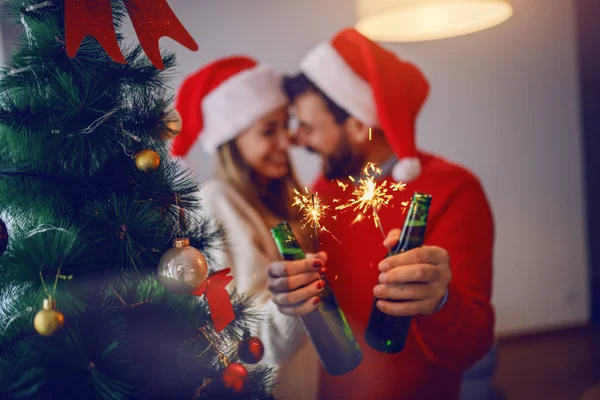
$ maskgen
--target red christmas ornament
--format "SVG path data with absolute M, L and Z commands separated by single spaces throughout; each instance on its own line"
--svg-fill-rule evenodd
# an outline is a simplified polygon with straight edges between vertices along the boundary
M 159 40 L 163 37 L 169 37 L 193 51 L 199 50 L 197 44 L 173 12 L 165 0 L 123 0 L 127 9 L 142 48 L 155 67 L 162 70 L 164 66 L 159 49 Z M 114 61 L 123 64 L 127 63 L 119 47 L 114 29 L 110 0 L 65 0 L 65 17 L 66 49 L 69 57 L 74 58 L 81 43 L 86 36 L 91 36 L 95 38 Z
M 256 364 L 263 358 L 264 354 L 264 346 L 260 339 L 256 337 L 248 337 L 238 344 L 238 355 L 240 359 L 244 362 L 248 364 Z
M 242 365 L 238 363 L 231 363 L 224 369 L 221 376 L 221 380 L 225 387 L 229 388 L 238 393 L 244 391 L 246 385 L 249 379 L 249 374 L 246 368 Z

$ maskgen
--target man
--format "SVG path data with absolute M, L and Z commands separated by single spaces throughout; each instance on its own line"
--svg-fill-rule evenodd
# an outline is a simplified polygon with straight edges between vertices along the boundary
M 293 102 L 299 124 L 297 143 L 321 155 L 323 160 L 323 174 L 313 187 L 325 199 L 337 199 L 344 204 L 351 196 L 353 182 L 347 176 L 358 176 L 367 162 L 377 163 L 383 170 L 381 179 L 407 182 L 407 192 L 396 193 L 389 205 L 378 210 L 383 226 L 401 226 L 405 217 L 401 204 L 415 191 L 431 193 L 432 201 L 424 246 L 386 259 L 387 249 L 397 243 L 400 231 L 396 228 L 390 232 L 382 245 L 379 231 L 371 221 L 352 223 L 357 214 L 346 212 L 324 222 L 331 234 L 321 234 L 322 251 L 314 259 L 270 264 L 268 287 L 280 312 L 292 316 L 306 315 L 317 307 L 320 285 L 311 283 L 315 278 L 315 268 L 325 267 L 329 282 L 363 351 L 363 363 L 353 371 L 342 376 L 331 376 L 320 370 L 320 399 L 459 399 L 461 373 L 486 354 L 493 342 L 494 313 L 490 303 L 492 271 L 493 221 L 486 197 L 477 179 L 468 171 L 439 157 L 417 150 L 415 143 L 415 121 L 429 91 L 429 85 L 421 72 L 352 29 L 347 29 L 313 50 L 303 60 L 300 75 L 286 80 L 285 88 Z M 414 316 L 405 349 L 398 354 L 384 354 L 371 349 L 363 340 L 374 297 L 404 302 L 378 300 L 379 310 L 391 315 Z

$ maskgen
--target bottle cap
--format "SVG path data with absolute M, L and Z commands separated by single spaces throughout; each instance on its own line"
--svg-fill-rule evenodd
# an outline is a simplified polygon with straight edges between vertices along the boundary
M 45 310 L 56 309 L 56 304 L 57 306 L 56 300 L 50 297 L 43 300 L 43 309 Z
M 179 249 L 184 248 L 190 246 L 190 240 L 187 238 L 177 238 L 179 239 L 175 239 L 173 243 L 173 247 Z
M 414 195 L 413 195 L 415 198 L 429 200 L 432 198 L 432 195 L 427 193 L 419 192 L 414 192 Z

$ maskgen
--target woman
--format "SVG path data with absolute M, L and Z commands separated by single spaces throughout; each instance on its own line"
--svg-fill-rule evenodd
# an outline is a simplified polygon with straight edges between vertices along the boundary
M 307 230 L 301 230 L 300 215 L 292 207 L 293 189 L 300 189 L 293 172 L 288 155 L 289 145 L 287 99 L 282 89 L 280 76 L 275 70 L 246 57 L 232 57 L 214 61 L 186 79 L 178 92 L 177 107 L 183 122 L 182 131 L 174 140 L 172 149 L 173 155 L 184 156 L 192 167 L 200 168 L 197 161 L 204 157 L 202 150 L 212 154 L 216 153 L 217 167 L 216 179 L 204 184 L 201 195 L 205 210 L 225 226 L 228 237 L 228 257 L 234 279 L 231 287 L 242 293 L 256 297 L 266 320 L 259 329 L 258 335 L 265 347 L 265 362 L 279 365 L 278 384 L 273 393 L 289 399 L 315 399 L 319 364 L 316 354 L 299 324 L 299 319 L 280 314 L 266 289 L 268 264 L 281 258 L 269 230 L 281 221 L 288 220 L 304 249 L 310 251 L 312 242 L 307 236 Z M 302 347 L 284 365 L 280 364 L 292 350 L 289 344 L 303 341 Z

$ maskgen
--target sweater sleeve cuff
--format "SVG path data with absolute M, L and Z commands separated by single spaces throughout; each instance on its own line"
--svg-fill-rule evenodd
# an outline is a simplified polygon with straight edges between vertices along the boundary
M 437 313 L 438 312 L 443 308 L 447 301 L 448 297 L 448 289 L 447 289 L 443 298 L 440 304 L 436 310 L 435 312 Z
M 283 322 L 282 336 L 291 342 L 296 342 L 299 336 L 302 336 L 304 333 L 304 329 L 300 319 L 301 318 L 289 316 L 279 313 L 278 318 L 282 318 Z
M 419 315 L 415 316 L 415 320 L 420 336 L 437 335 L 439 334 L 439 330 L 448 330 L 449 327 L 455 326 L 460 312 L 461 302 L 461 295 L 455 286 L 451 283 L 448 287 L 444 298 L 437 311 L 431 315 Z
M 268 313 L 266 322 L 264 320 L 262 334 L 260 335 L 265 345 L 265 360 L 269 363 L 277 365 L 281 365 L 287 362 L 288 358 L 297 351 L 304 342 L 305 336 L 303 326 L 299 318 L 290 316 L 280 313 L 275 304 L 270 299 L 265 305 Z
M 269 314 L 269 318 L 273 321 L 274 325 L 278 327 L 279 334 L 282 338 L 286 340 L 293 339 L 300 335 L 304 332 L 302 324 L 300 318 L 287 315 L 284 314 L 279 311 L 276 304 L 270 299 L 269 299 L 267 307 Z

